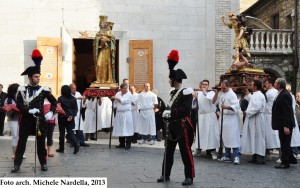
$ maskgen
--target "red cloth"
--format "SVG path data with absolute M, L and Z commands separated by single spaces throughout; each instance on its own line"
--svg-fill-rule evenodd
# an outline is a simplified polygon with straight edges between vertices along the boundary
M 66 115 L 63 109 L 62 108 L 60 103 L 58 103 L 56 108 L 56 112 L 59 114 L 64 115 Z M 44 104 L 44 114 L 48 113 L 50 111 L 51 105 L 52 104 Z
M 2 109 L 3 111 L 8 112 L 12 111 L 19 112 L 21 111 L 17 108 L 16 104 L 8 104 L 2 107 Z

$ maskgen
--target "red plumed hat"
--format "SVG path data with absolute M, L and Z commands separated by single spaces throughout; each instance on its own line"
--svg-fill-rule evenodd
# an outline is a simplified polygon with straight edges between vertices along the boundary
M 32 59 L 34 62 L 36 66 L 40 66 L 41 64 L 41 60 L 42 62 L 43 57 L 39 50 L 38 49 L 34 49 L 36 50 L 33 50 L 32 55 Z
M 43 57 L 38 49 L 34 49 L 36 50 L 33 50 L 32 55 L 31 57 L 35 64 L 35 66 L 31 66 L 27 68 L 26 69 L 21 75 L 27 75 L 40 74 L 41 71 L 40 70 L 41 60 L 42 62 Z
M 183 70 L 180 69 L 174 70 L 174 68 L 177 64 L 179 60 L 179 54 L 177 50 L 171 50 L 171 52 L 169 53 L 167 61 L 169 66 L 170 71 L 169 74 L 169 78 L 172 80 L 176 80 L 180 82 L 182 82 L 182 79 L 187 79 L 187 77 Z
M 169 53 L 167 61 L 169 66 L 170 71 L 173 70 L 177 63 L 178 63 L 179 59 L 179 54 L 177 50 L 171 50 L 171 52 Z
M 168 56 L 168 60 L 172 60 L 176 62 L 180 61 L 179 60 L 179 55 L 177 50 L 171 50 L 171 51 Z

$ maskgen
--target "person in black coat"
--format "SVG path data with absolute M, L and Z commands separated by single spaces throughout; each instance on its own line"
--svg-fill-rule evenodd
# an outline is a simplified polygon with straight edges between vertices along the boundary
M 153 90 L 154 93 L 156 94 L 158 100 L 158 104 L 154 111 L 155 111 L 155 115 L 156 129 L 157 141 L 161 141 L 161 136 L 160 131 L 162 128 L 163 132 L 163 136 L 165 139 L 165 128 L 163 119 L 162 114 L 164 111 L 166 107 L 164 102 L 161 98 L 157 96 L 158 95 L 158 91 L 157 90 Z
M 194 163 L 191 148 L 193 142 L 194 136 L 193 126 L 191 122 L 190 117 L 193 95 L 192 97 L 193 89 L 191 88 L 187 88 L 182 85 L 182 79 L 187 79 L 187 77 L 183 70 L 180 69 L 174 70 L 174 68 L 177 63 L 179 59 L 178 50 L 172 50 L 168 57 L 168 61 L 170 72 L 169 79 L 170 86 L 175 88 L 170 93 L 170 101 L 168 106 L 163 113 L 163 117 L 169 121 L 169 126 L 167 127 L 169 134 L 165 141 L 166 143 L 165 156 L 163 161 L 161 178 L 160 176 L 157 180 L 157 182 L 163 182 L 170 181 L 171 170 L 173 165 L 174 159 L 174 153 L 178 142 L 179 146 L 180 152 L 184 166 L 184 170 L 185 178 L 181 185 L 193 185 L 193 179 L 195 176 Z
M 291 147 L 290 147 L 293 128 L 295 127 L 295 122 L 292 104 L 292 99 L 291 95 L 286 89 L 286 83 L 285 79 L 281 78 L 278 78 L 275 82 L 274 87 L 278 90 L 278 94 L 274 101 L 272 109 L 272 127 L 274 130 L 278 130 L 282 153 L 281 160 L 281 164 L 275 166 L 275 168 L 289 168 L 291 163 L 292 164 L 296 164 L 297 162 L 292 153 Z
M 1 85 L 0 83 L 0 136 L 4 136 L 3 132 L 4 128 L 4 124 L 5 118 L 6 113 L 2 110 L 3 105 L 4 107 L 4 102 L 7 97 L 7 94 L 6 93 L 2 91 L 3 87 L 2 83 Z
M 69 86 L 68 85 L 64 85 L 63 87 L 62 85 L 61 91 L 62 97 L 61 95 L 58 99 L 58 103 L 61 103 L 61 107 L 62 107 L 66 115 L 59 114 L 58 116 L 59 132 L 59 148 L 55 151 L 60 153 L 64 153 L 64 148 L 65 130 L 67 130 L 67 134 L 69 135 L 70 139 L 71 142 L 74 147 L 74 151 L 73 154 L 74 154 L 78 153 L 79 149 L 75 135 L 73 131 L 75 127 L 75 123 L 74 118 L 77 114 L 78 109 L 77 104 L 76 98 L 71 95 L 71 90 Z
M 29 135 L 36 135 L 37 153 L 39 161 L 41 165 L 41 171 L 48 171 L 47 162 L 47 151 L 45 147 L 46 126 L 46 121 L 53 117 L 57 105 L 55 97 L 50 93 L 50 89 L 46 86 L 39 86 L 40 79 L 41 75 L 40 68 L 41 62 L 43 58 L 39 50 L 35 49 L 32 53 L 32 59 L 36 66 L 31 66 L 27 68 L 21 75 L 28 75 L 29 84 L 25 86 L 18 86 L 16 105 L 19 110 L 20 110 L 21 116 L 19 120 L 19 137 L 17 145 L 16 150 L 14 161 L 14 166 L 11 172 L 14 173 L 18 172 L 22 163 L 24 153 L 26 149 L 26 145 L 27 141 Z M 44 114 L 44 101 L 46 97 L 51 104 L 50 111 Z M 40 126 L 36 127 L 38 120 Z

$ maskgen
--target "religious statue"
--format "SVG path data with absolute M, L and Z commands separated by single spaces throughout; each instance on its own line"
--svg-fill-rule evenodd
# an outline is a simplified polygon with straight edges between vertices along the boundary
M 232 13 L 230 13 L 229 15 L 228 13 L 229 21 L 230 22 L 226 22 L 225 20 L 225 16 L 222 16 L 221 18 L 223 23 L 231 29 L 234 29 L 235 34 L 234 45 L 233 43 L 233 48 L 235 51 L 235 56 L 234 54 L 235 59 L 234 64 L 238 64 L 240 61 L 240 52 L 239 50 L 241 49 L 246 53 L 248 57 L 252 57 L 251 56 L 248 49 L 248 44 L 250 39 L 249 36 L 250 34 L 251 36 L 252 32 L 251 28 L 247 29 L 244 17 L 241 15 L 236 15 Z
M 112 31 L 113 22 L 107 22 L 107 16 L 101 15 L 99 17 L 99 24 L 100 30 L 96 35 L 93 44 L 94 53 L 93 54 L 95 64 L 96 72 L 96 81 L 92 83 L 95 84 L 99 84 L 102 86 L 106 84 L 107 85 L 115 83 L 115 59 L 116 45 L 116 41 Z

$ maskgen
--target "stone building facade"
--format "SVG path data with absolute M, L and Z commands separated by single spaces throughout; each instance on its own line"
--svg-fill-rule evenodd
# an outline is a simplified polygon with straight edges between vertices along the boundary
M 252 16 L 260 19 L 273 29 L 268 33 L 274 33 L 273 35 L 281 40 L 282 33 L 287 32 L 285 33 L 291 34 L 291 44 L 292 52 L 288 53 L 285 51 L 277 50 L 271 52 L 267 50 L 256 53 L 254 51 L 254 54 L 257 64 L 261 67 L 266 69 L 269 74 L 270 72 L 273 76 L 280 77 L 285 77 L 293 86 L 293 91 L 299 90 L 300 86 L 299 80 L 300 76 L 298 69 L 299 69 L 299 63 L 297 59 L 299 56 L 299 31 L 298 34 L 298 41 L 296 41 L 295 30 L 295 0 L 272 0 L 266 1 L 262 0 L 258 0 L 258 1 L 242 13 L 246 15 Z M 300 15 L 299 13 L 300 7 L 299 0 L 297 7 L 298 16 L 298 20 Z M 300 22 L 298 21 L 298 32 L 299 30 L 299 24 Z M 296 43 L 298 47 L 296 51 Z
M 233 39 L 233 32 L 221 24 L 220 16 L 228 12 L 239 8 L 239 0 L 160 0 L 89 0 L 85 1 L 79 0 L 61 0 L 57 1 L 47 0 L 42 1 L 36 0 L 28 1 L 12 0 L 1 2 L 0 11 L 0 68 L 1 81 L 6 91 L 8 84 L 16 82 L 22 85 L 27 82 L 27 78 L 19 75 L 27 66 L 32 66 L 31 55 L 32 50 L 37 47 L 37 36 L 62 38 L 62 84 L 68 84 L 72 82 L 74 76 L 73 67 L 74 56 L 73 51 L 74 39 L 80 39 L 78 32 L 90 31 L 95 32 L 99 31 L 98 20 L 98 15 L 107 15 L 109 20 L 115 23 L 113 30 L 119 42 L 119 82 L 129 77 L 129 64 L 126 60 L 129 56 L 129 41 L 134 40 L 153 40 L 153 88 L 157 88 L 162 99 L 167 100 L 170 87 L 168 83 L 168 71 L 166 59 L 169 52 L 173 49 L 179 50 L 180 60 L 177 68 L 181 68 L 188 74 L 188 79 L 184 81 L 184 85 L 196 88 L 202 79 L 210 79 L 212 87 L 218 81 L 219 77 L 231 63 L 231 43 Z

